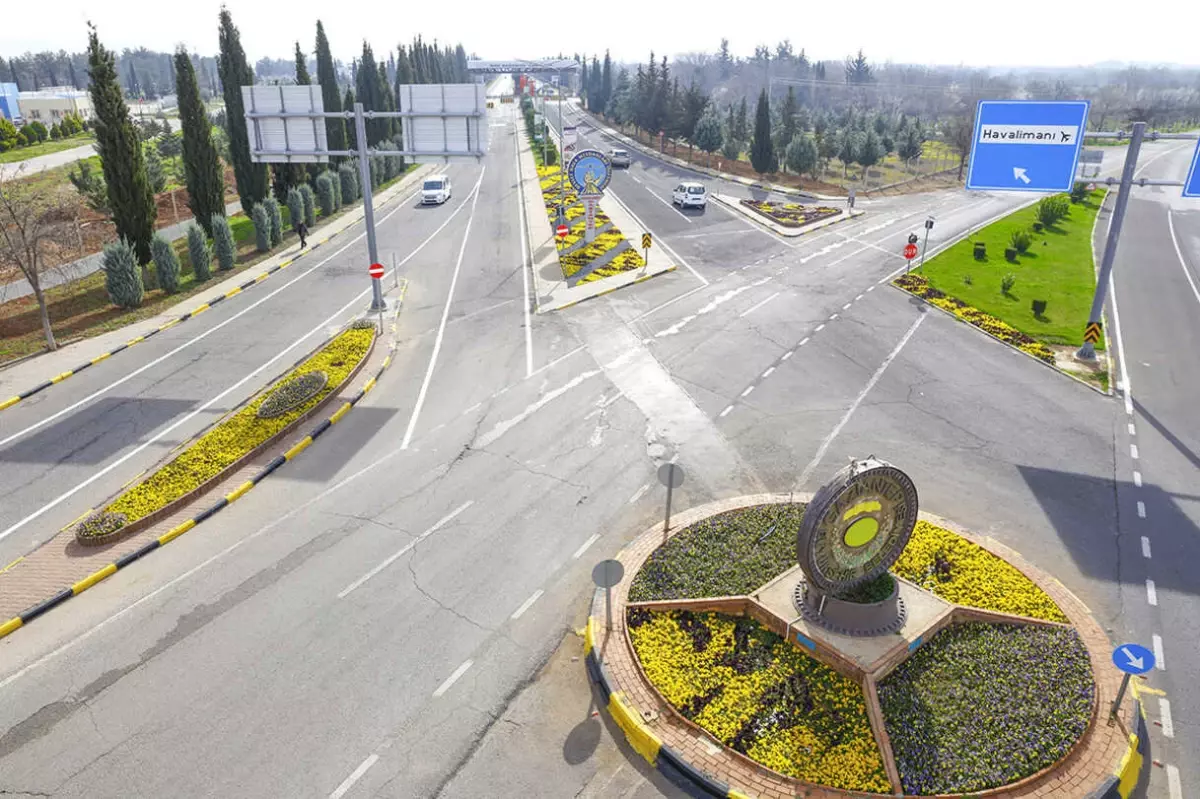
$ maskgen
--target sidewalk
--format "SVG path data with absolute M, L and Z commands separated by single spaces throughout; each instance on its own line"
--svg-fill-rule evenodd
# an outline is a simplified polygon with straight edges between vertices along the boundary
M 251 268 L 221 280 L 219 271 L 202 297 L 193 297 L 175 305 L 154 316 L 116 330 L 62 347 L 58 350 L 21 361 L 0 370 L 0 399 L 17 394 L 68 372 L 81 363 L 88 363 L 127 343 L 136 343 L 186 314 L 194 315 L 207 309 L 212 303 L 240 293 L 242 288 L 266 280 L 269 273 L 283 269 L 301 259 L 308 259 L 315 252 L 325 255 L 321 247 L 329 240 L 360 223 L 364 215 L 360 205 L 325 225 L 316 227 L 309 235 L 309 247 L 302 251 L 297 243 L 276 252 Z M 433 167 L 424 164 L 406 175 L 394 185 L 374 197 L 376 211 L 409 190 L 413 184 L 420 182 Z
M 6 180 L 14 176 L 21 170 L 23 178 L 47 169 L 64 165 L 95 155 L 94 145 L 90 142 L 81 146 L 19 161 L 0 164 L 0 180 Z

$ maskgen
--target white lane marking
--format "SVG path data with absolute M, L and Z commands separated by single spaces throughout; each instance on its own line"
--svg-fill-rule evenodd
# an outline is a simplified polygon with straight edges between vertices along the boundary
M 794 353 L 794 349 L 787 352 L 781 357 L 781 361 L 785 361 L 789 359 Z
M 636 182 L 639 184 L 642 184 L 642 182 L 640 178 L 639 178 L 635 175 L 631 173 L 630 172 L 630 177 Z
M 648 492 L 651 484 L 647 483 L 641 486 L 630 498 L 627 504 L 634 504 Z
M 682 265 L 692 273 L 704 286 L 708 286 L 710 281 L 702 276 L 699 272 L 686 261 L 660 236 L 655 235 L 655 239 L 664 250 L 668 254 L 678 263 Z M 609 193 L 613 201 L 629 214 L 642 229 L 647 232 L 652 232 L 632 210 L 623 202 L 619 198 L 614 191 Z
M 856 296 L 854 301 L 857 301 L 862 299 L 864 295 L 865 294 L 861 293 Z M 870 290 L 869 288 L 868 291 Z
M 1131 443 L 1130 448 L 1130 454 L 1132 459 L 1137 460 L 1139 457 L 1139 453 L 1137 445 Z
M 1110 273 L 1109 290 L 1109 296 L 1113 312 L 1113 322 L 1114 336 L 1117 343 L 1119 364 L 1125 411 L 1131 418 L 1133 414 L 1132 395 L 1132 388 L 1126 364 L 1126 357 L 1121 330 L 1115 286 L 1115 282 Z M 1108 226 L 1111 227 L 1111 218 Z
M 517 620 L 542 596 L 544 592 L 542 589 L 538 589 L 520 606 L 517 609 L 510 617 L 513 620 Z
M 1142 475 L 1140 471 L 1135 470 L 1133 473 L 1133 482 L 1136 487 L 1142 487 L 1143 483 Z
M 1146 512 L 1144 502 L 1139 500 L 1137 503 L 1137 513 L 1139 518 L 1146 518 Z
M 433 697 L 437 698 L 443 695 L 470 669 L 473 664 L 473 660 L 468 659 L 455 670 L 433 693 Z
M 848 422 L 861 403 L 883 375 L 887 368 L 913 336 L 923 321 L 927 318 L 928 314 L 922 314 L 917 318 L 892 351 L 874 373 L 835 427 L 822 442 L 817 452 L 800 477 L 798 485 L 804 486 L 825 455 L 830 445 Z
M 869 286 L 866 291 L 869 293 L 869 292 L 873 291 L 876 286 L 874 284 L 870 286 Z
M 456 285 L 460 272 L 480 192 L 480 187 L 486 171 L 484 166 L 472 191 L 474 196 L 471 205 L 471 210 L 454 270 L 430 360 L 411 416 L 400 449 L 408 449 L 427 394 L 442 344 Z
M 675 297 L 636 317 L 633 321 L 638 321 L 671 305 L 699 291 L 703 290 L 706 286 L 702 285 L 694 288 Z
M 833 321 L 839 318 L 839 314 L 838 313 L 834 313 L 829 317 L 829 321 Z
M 361 233 L 349 241 L 342 247 L 318 263 L 231 316 L 166 353 L 67 407 L 35 423 L 0 440 L 1 447 L 70 413 L 94 399 L 107 393 L 209 336 L 266 302 L 334 259 L 365 237 L 365 233 Z M 377 225 L 407 207 L 407 202 L 390 212 L 380 220 Z M 415 193 L 406 199 L 415 197 Z
M 464 415 L 469 414 L 480 408 L 482 406 L 482 402 L 477 402 L 477 403 L 464 410 L 462 413 Z
M 573 553 L 572 558 L 574 559 L 578 559 L 600 538 L 600 534 L 593 534 Z
M 1161 670 L 1165 670 L 1165 659 L 1163 649 L 1163 645 L 1162 636 L 1153 633 L 1152 638 L 1153 650 L 1157 669 Z
M 740 396 L 744 398 L 750 394 L 754 390 L 755 386 L 751 385 L 742 392 Z
M 564 385 L 542 396 L 539 400 L 528 406 L 516 416 L 498 423 L 489 431 L 479 438 L 473 449 L 484 449 L 492 444 L 509 430 L 524 421 L 550 402 L 591 378 L 601 373 L 601 369 L 595 369 L 580 374 Z
M 1148 536 L 1141 536 L 1141 544 L 1142 554 L 1144 558 L 1149 559 L 1152 557 L 1150 540 Z
M 1159 701 L 1161 721 L 1164 736 L 1168 738 L 1174 738 L 1174 729 L 1169 700 L 1160 696 Z
M 684 317 L 669 327 L 655 333 L 655 338 L 660 338 L 677 334 L 692 321 L 701 315 L 707 314 L 751 288 L 754 284 L 746 284 L 730 290 L 716 297 L 704 306 L 698 309 L 696 313 Z
M 585 346 L 581 345 L 577 347 L 561 356 L 550 363 L 534 371 L 529 377 L 532 377 L 557 365 L 568 358 L 584 350 Z
M 763 372 L 761 377 L 765 379 L 771 375 L 775 371 L 775 367 L 773 366 Z
M 825 327 L 825 323 L 823 323 L 817 327 L 814 332 L 817 333 L 821 332 Z
M 781 291 L 778 291 L 745 311 L 739 315 L 739 318 L 745 317 L 754 311 L 759 309 L 781 294 Z
M 331 315 L 252 371 L 195 409 L 159 431 L 139 445 L 107 466 L 95 472 L 37 510 L 12 525 L 0 534 L 0 540 L 15 532 L 28 523 L 40 517 L 72 496 L 142 452 L 153 444 L 200 414 L 268 368 L 313 335 L 324 331 L 328 325 L 360 302 L 372 290 L 368 287 Z
M 729 405 L 720 412 L 719 417 L 722 418 L 729 414 L 733 409 L 733 405 Z
M 844 311 L 850 308 L 853 302 L 849 302 L 842 306 L 842 310 Z
M 1151 606 L 1157 606 L 1157 596 L 1155 583 L 1152 579 L 1146 578 L 1146 587 L 1148 602 Z
M 1170 799 L 1183 799 L 1183 795 L 1181 785 L 1181 781 L 1178 769 L 1175 765 L 1166 765 L 1168 779 Z
M 436 532 L 474 504 L 474 500 L 469 500 L 436 522 L 433 526 L 411 541 L 398 551 L 387 558 L 373 569 L 338 593 L 337 598 L 342 599 L 381 572 L 428 537 Z
M 804 337 L 806 338 L 802 339 L 798 346 L 802 346 L 806 345 L 809 341 L 811 337 Z
M 1170 208 L 1167 209 L 1168 226 L 1174 248 L 1182 270 L 1198 302 L 1200 302 L 1200 291 L 1188 268 L 1178 241 L 1173 224 L 1173 219 Z
M 1134 436 L 1136 435 L 1136 429 L 1134 424 L 1131 421 L 1128 425 L 1128 431 L 1129 435 Z
M 521 250 L 521 262 L 524 292 L 524 315 L 526 354 L 526 378 L 532 376 L 533 370 L 533 356 L 531 322 L 530 276 L 529 273 L 532 268 L 532 261 L 526 225 L 525 198 L 522 179 L 518 184 L 519 194 L 518 198 Z M 514 138 L 515 158 L 517 165 L 517 174 L 521 174 L 519 154 L 519 138 Z
M 341 799 L 360 778 L 377 762 L 379 758 L 377 754 L 371 754 L 329 795 L 329 799 Z

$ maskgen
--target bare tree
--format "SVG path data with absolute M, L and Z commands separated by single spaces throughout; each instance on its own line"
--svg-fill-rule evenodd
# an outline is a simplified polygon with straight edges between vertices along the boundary
M 978 102 L 977 98 L 969 97 L 960 103 L 954 114 L 948 121 L 945 132 L 945 141 L 959 156 L 957 181 L 962 182 L 964 165 L 971 149 L 972 140 L 974 133 L 974 117 Z
M 49 248 L 69 248 L 73 240 L 73 204 L 65 191 L 39 192 L 17 180 L 10 179 L 0 182 L 0 263 L 16 266 L 30 285 L 38 304 L 48 351 L 57 348 L 41 283 L 41 270 L 43 259 Z

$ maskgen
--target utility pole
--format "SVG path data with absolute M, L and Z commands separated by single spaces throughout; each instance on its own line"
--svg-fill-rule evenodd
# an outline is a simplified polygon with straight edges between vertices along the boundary
M 370 262 L 372 264 L 378 263 L 378 257 L 375 230 L 373 203 L 373 188 L 370 177 L 368 146 L 363 103 L 357 101 L 354 106 L 354 120 L 358 150 L 360 179 L 362 190 L 365 222 Z M 382 292 L 380 280 L 372 280 L 373 296 L 370 310 L 380 312 L 387 307 Z

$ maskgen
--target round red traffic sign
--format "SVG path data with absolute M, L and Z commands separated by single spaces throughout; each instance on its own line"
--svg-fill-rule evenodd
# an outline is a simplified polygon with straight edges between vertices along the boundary
M 370 266 L 369 271 L 370 276 L 374 279 L 379 279 L 383 277 L 385 270 L 382 264 L 375 263 Z
M 564 224 L 559 224 L 556 229 L 556 234 L 559 239 L 565 239 L 568 234 L 568 227 Z
M 911 260 L 917 256 L 918 252 L 917 244 L 907 244 L 903 250 L 903 254 L 906 259 Z

